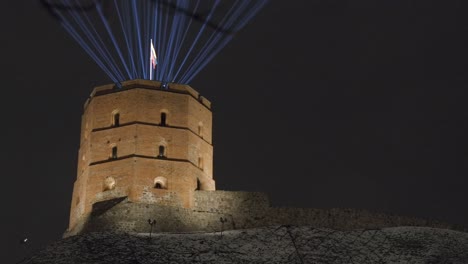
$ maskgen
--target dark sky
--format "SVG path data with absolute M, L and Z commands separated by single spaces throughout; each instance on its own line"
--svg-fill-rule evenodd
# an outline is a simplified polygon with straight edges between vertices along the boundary
M 215 177 L 218 189 L 267 192 L 275 206 L 328 208 L 332 207 L 357 208 L 435 219 L 468 226 L 467 193 L 468 113 L 468 21 L 466 1 L 398 0 L 297 0 L 293 1 L 273 0 L 190 84 L 212 101 L 214 106 Z M 2 192 L 1 237 L 1 259 L 10 263 L 60 237 L 67 226 L 79 144 L 80 120 L 84 102 L 94 86 L 111 82 L 108 78 L 54 20 L 34 1 L 5 1 L 0 11 L 1 47 L 1 115 L 3 120 L 1 130 Z M 22 236 L 29 236 L 30 244 L 25 247 L 18 243 Z

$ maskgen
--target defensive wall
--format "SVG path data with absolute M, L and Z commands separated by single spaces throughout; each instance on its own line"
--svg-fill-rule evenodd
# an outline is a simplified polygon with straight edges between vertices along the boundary
M 80 224 L 73 230 L 68 230 L 64 237 L 89 232 L 100 232 L 105 231 L 131 233 L 147 233 L 151 230 L 148 220 L 156 220 L 151 232 L 212 232 L 224 230 L 242 229 L 280 225 L 312 226 L 318 228 L 329 228 L 337 230 L 372 229 L 400 226 L 419 226 L 448 229 L 462 229 L 456 226 L 431 220 L 378 213 L 373 213 L 365 210 L 349 209 L 283 208 L 271 207 L 267 195 L 263 193 L 251 192 L 209 191 L 195 191 L 194 196 L 194 208 L 185 208 L 177 205 L 175 201 L 170 205 L 134 203 L 123 197 L 94 204 L 92 213 L 81 220 Z

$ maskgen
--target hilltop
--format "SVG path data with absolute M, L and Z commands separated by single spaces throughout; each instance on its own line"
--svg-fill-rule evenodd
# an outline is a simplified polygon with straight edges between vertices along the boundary
M 98 233 L 88 233 L 70 237 L 56 242 L 34 256 L 28 263 L 110 263 L 114 264 L 123 263 L 357 263 L 361 264 L 370 263 L 468 263 L 468 233 L 450 230 L 425 227 L 396 227 L 377 229 L 366 229 L 343 231 L 321 228 L 289 226 L 277 226 L 266 228 L 259 228 L 210 233 L 156 233 L 150 239 L 149 234 L 122 234 L 108 232 Z

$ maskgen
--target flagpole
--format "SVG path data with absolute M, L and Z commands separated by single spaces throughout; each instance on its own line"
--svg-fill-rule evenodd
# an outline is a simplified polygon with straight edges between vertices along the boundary
M 150 80 L 152 80 L 152 71 L 153 73 L 152 64 L 152 48 L 150 44 Z M 152 43 L 152 38 L 151 40 L 151 45 Z

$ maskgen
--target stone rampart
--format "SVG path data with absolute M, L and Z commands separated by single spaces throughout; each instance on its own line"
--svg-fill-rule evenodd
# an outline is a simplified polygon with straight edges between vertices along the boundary
M 82 219 L 82 223 L 74 230 L 67 231 L 66 236 L 74 235 L 80 233 L 100 231 L 106 231 L 130 233 L 146 233 L 150 231 L 149 219 L 157 221 L 153 228 L 153 232 L 211 232 L 223 230 L 240 229 L 280 225 L 312 226 L 318 228 L 329 228 L 338 230 L 371 229 L 400 226 L 420 226 L 449 229 L 462 229 L 448 224 L 416 218 L 374 213 L 365 210 L 347 209 L 282 208 L 269 207 L 268 196 L 263 193 L 235 192 L 220 191 L 196 191 L 194 197 L 194 208 L 187 208 L 155 204 L 133 203 L 124 197 L 95 204 L 91 215 Z M 224 223 L 220 222 L 220 218 L 226 219 Z
M 300 226 L 307 225 L 319 228 L 331 228 L 337 230 L 370 229 L 377 229 L 386 227 L 407 226 L 421 226 L 448 229 L 459 229 L 452 225 L 432 220 L 418 218 L 371 212 L 366 210 L 337 208 L 327 209 L 305 208 L 270 208 L 264 220 L 265 226 L 280 225 L 293 225 Z
M 221 191 L 197 191 L 194 195 L 194 211 L 217 212 L 240 212 L 249 213 L 253 211 L 266 211 L 270 206 L 268 197 L 265 193 L 255 192 L 243 192 Z

